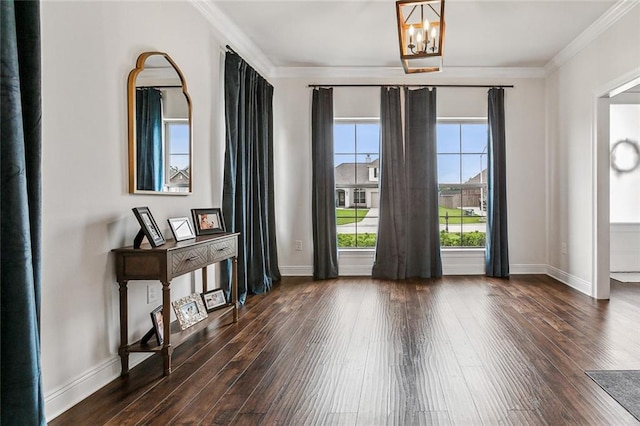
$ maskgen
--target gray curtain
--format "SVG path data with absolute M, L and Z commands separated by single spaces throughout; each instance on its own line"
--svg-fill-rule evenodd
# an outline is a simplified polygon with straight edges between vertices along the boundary
M 1 246 L 1 290 L 0 313 L 1 322 L 0 401 L 1 423 L 9 425 L 45 425 L 45 420 L 40 363 L 40 337 L 39 333 L 41 268 L 41 127 L 40 6 L 38 1 L 1 1 L 0 5 L 1 33 L 1 177 L 2 197 L 0 210 Z
M 409 90 L 405 88 L 405 164 L 407 191 L 407 221 L 406 278 L 415 277 L 426 278 L 442 276 L 442 269 L 439 234 L 439 218 L 436 128 L 437 123 L 436 102 L 436 88 L 430 89 Z
M 162 134 L 162 95 L 160 90 L 152 87 L 141 87 L 136 89 L 136 156 L 137 190 L 163 191 L 163 157 Z
M 312 102 L 312 202 L 313 240 L 314 248 L 314 279 L 330 279 L 338 276 L 338 253 L 337 248 L 334 164 L 333 135 L 333 89 L 329 88 L 313 89 Z
M 487 214 L 486 261 L 486 275 L 493 277 L 509 277 L 508 237 L 507 230 L 507 195 L 506 186 L 505 125 L 504 98 L 504 88 L 491 88 L 488 93 L 488 123 L 489 127 L 488 144 L 488 181 Z
M 395 279 L 404 279 L 406 275 L 406 230 L 407 207 L 402 126 L 400 88 L 382 87 L 381 94 L 380 131 L 381 135 L 380 176 L 380 198 L 378 234 L 372 276 L 376 278 Z
M 273 131 L 273 87 L 239 56 L 232 52 L 227 52 L 225 60 L 225 101 L 226 143 L 223 191 L 223 212 L 228 232 L 240 232 L 238 252 L 238 282 L 239 302 L 244 303 L 247 293 L 258 294 L 268 291 L 274 282 L 280 279 L 277 254 L 274 200 Z M 222 271 L 222 280 L 228 293 L 230 286 L 230 261 Z

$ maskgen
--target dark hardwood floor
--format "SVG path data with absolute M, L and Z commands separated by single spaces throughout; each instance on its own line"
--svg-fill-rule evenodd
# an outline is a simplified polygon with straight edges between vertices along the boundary
M 536 275 L 501 280 L 477 276 L 399 282 L 352 278 L 316 282 L 307 278 L 284 278 L 269 294 L 249 297 L 237 324 L 214 324 L 174 351 L 174 373 L 162 378 L 162 362 L 156 355 L 134 368 L 128 377 L 116 380 L 54 420 L 50 425 L 102 424 L 117 425 L 213 424 L 228 425 L 363 425 L 482 424 L 615 425 L 638 424 L 635 419 L 583 372 L 592 369 L 640 369 L 640 286 L 614 284 L 611 301 L 596 301 L 545 276 Z

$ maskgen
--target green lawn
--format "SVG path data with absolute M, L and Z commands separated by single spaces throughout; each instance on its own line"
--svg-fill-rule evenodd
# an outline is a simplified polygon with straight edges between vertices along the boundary
M 336 208 L 337 225 L 342 225 L 359 222 L 365 217 L 369 210 L 370 209 L 362 208 L 355 209 L 349 208 Z
M 464 215 L 464 212 L 460 209 L 452 209 L 439 206 L 440 224 L 445 224 L 445 216 L 447 212 L 449 216 L 448 223 L 451 224 L 455 224 L 466 223 L 480 223 L 483 217 L 474 215 L 468 216 Z

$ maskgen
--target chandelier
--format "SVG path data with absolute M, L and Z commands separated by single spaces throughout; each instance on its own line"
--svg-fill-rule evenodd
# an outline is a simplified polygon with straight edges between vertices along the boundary
M 405 73 L 413 73 L 441 71 L 442 67 L 443 49 L 445 31 L 444 8 L 445 0 L 428 0 L 424 1 L 406 0 L 397 0 L 396 6 L 400 54 Z

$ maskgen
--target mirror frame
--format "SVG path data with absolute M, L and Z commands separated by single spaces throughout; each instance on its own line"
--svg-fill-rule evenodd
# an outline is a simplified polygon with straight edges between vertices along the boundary
M 136 67 L 130 71 L 127 82 L 128 122 L 128 142 L 129 164 L 129 194 L 136 194 L 159 195 L 187 195 L 192 194 L 193 188 L 193 134 L 192 111 L 192 104 L 190 96 L 188 92 L 185 78 L 178 66 L 167 53 L 158 51 L 148 51 L 140 54 L 136 61 Z M 136 124 L 135 120 L 136 114 L 135 108 L 136 92 L 136 81 L 137 77 L 145 68 L 145 63 L 148 58 L 155 55 L 163 56 L 171 65 L 178 75 L 188 107 L 189 143 L 189 165 L 190 175 L 188 192 L 169 192 L 141 190 L 136 189 L 136 148 L 137 144 L 136 135 Z

